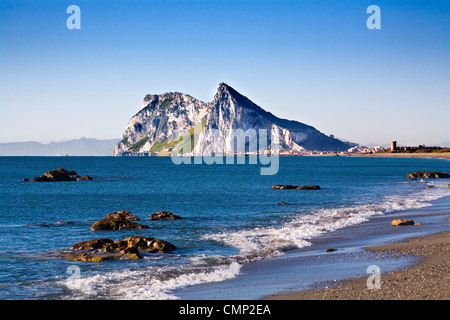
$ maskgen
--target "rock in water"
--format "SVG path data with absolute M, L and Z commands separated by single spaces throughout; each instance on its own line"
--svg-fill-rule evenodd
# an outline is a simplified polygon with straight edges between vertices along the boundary
M 78 181 L 79 180 L 86 180 L 84 181 L 89 180 L 93 180 L 93 178 L 88 175 L 86 175 L 79 177 Z
M 120 211 L 113 212 L 106 215 L 105 218 L 106 219 L 122 220 L 139 221 L 140 219 L 139 217 L 133 214 L 129 211 L 125 210 L 118 210 Z
M 450 178 L 450 175 L 444 172 L 411 172 L 406 175 L 406 178 L 412 179 L 431 178 Z
M 86 175 L 82 177 L 77 176 L 75 171 L 69 171 L 63 168 L 60 168 L 56 170 L 51 170 L 46 172 L 40 176 L 32 179 L 32 182 L 54 182 L 67 181 L 88 180 L 93 180 L 93 178 L 87 175 Z M 29 181 L 26 177 L 23 181 Z
M 98 239 L 94 239 L 80 242 L 73 245 L 70 249 L 73 250 L 88 250 L 103 249 L 111 245 L 115 241 L 108 239 L 104 238 L 100 238 Z
M 82 261 L 99 262 L 111 260 L 134 259 L 141 259 L 141 252 L 148 253 L 171 253 L 172 251 L 177 249 L 176 246 L 166 241 L 149 237 L 133 236 L 124 239 L 114 241 L 110 239 L 102 238 L 84 241 L 74 244 L 70 249 L 72 252 L 60 255 L 66 259 L 76 261 Z
M 275 185 L 270 188 L 272 189 L 288 189 L 305 190 L 318 190 L 322 189 L 319 187 L 321 186 L 315 185 L 299 186 L 291 185 Z
M 176 220 L 183 219 L 183 217 L 176 215 L 175 216 L 172 212 L 166 211 L 158 211 L 158 212 L 151 214 L 149 218 L 151 220 Z
M 140 251 L 151 253 L 169 253 L 176 249 L 176 246 L 166 241 L 149 237 L 136 236 L 132 236 L 125 239 L 122 241 L 126 241 L 128 247 L 136 247 Z
M 396 219 L 391 222 L 392 226 L 401 226 L 410 225 L 414 225 L 414 221 L 410 219 Z
M 42 175 L 48 179 L 48 181 L 74 181 L 74 179 L 65 172 L 62 172 L 58 170 L 53 170 L 46 172 Z
M 93 224 L 92 225 L 90 229 L 92 231 L 107 230 L 113 230 L 134 229 L 149 229 L 150 227 L 146 225 L 142 225 L 138 223 L 123 219 L 116 219 L 106 218 L 98 221 Z

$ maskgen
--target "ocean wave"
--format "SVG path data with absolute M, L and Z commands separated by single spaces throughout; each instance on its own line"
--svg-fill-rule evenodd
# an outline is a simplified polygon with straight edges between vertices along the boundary
M 137 299 L 154 300 L 174 300 L 179 298 L 173 292 L 184 287 L 206 283 L 222 281 L 236 277 L 239 273 L 242 265 L 234 261 L 229 264 L 216 266 L 205 268 L 194 268 L 188 265 L 177 266 L 153 267 L 149 267 L 144 269 L 116 271 L 92 276 L 83 276 L 73 279 L 69 279 L 62 281 L 61 285 L 73 291 L 69 298 L 73 299 L 78 297 L 79 299 L 93 298 L 97 299 L 103 297 L 110 299 L 120 299 L 133 300 Z
M 442 183 L 434 182 L 426 182 L 426 184 L 433 185 L 433 189 L 426 189 L 422 188 L 407 195 L 395 195 L 387 196 L 377 204 L 367 204 L 338 208 L 327 208 L 313 209 L 305 213 L 291 215 L 290 220 L 278 226 L 243 229 L 235 231 L 227 231 L 205 235 L 202 239 L 218 241 L 230 246 L 237 248 L 240 252 L 236 258 L 241 262 L 249 262 L 281 255 L 288 249 L 300 248 L 312 245 L 312 239 L 323 234 L 364 222 L 373 216 L 387 214 L 405 210 L 430 206 L 430 202 L 448 195 L 448 191 Z
M 67 295 L 68 299 L 85 298 L 102 299 L 140 299 L 167 300 L 178 299 L 176 292 L 185 287 L 231 279 L 239 275 L 242 264 L 266 258 L 282 255 L 289 249 L 310 246 L 314 238 L 326 233 L 358 224 L 366 221 L 371 217 L 410 209 L 430 206 L 432 201 L 448 195 L 448 189 L 440 182 L 426 182 L 434 187 L 428 190 L 417 180 L 416 188 L 406 194 L 397 194 L 386 196 L 378 203 L 364 204 L 335 208 L 317 208 L 301 213 L 293 213 L 283 218 L 283 222 L 278 225 L 243 228 L 204 235 L 201 240 L 217 241 L 237 249 L 239 253 L 231 255 L 218 255 L 196 254 L 179 257 L 178 263 L 155 265 L 115 271 L 89 276 L 84 276 L 74 279 L 67 279 L 61 282 L 64 287 L 70 289 L 71 293 Z M 146 257 L 149 261 L 157 258 Z

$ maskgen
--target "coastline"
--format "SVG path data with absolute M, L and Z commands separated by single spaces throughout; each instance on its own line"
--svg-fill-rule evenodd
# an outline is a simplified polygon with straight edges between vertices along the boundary
M 382 245 L 392 245 L 408 239 L 447 232 L 450 240 L 450 196 L 433 201 L 430 206 L 374 216 L 365 222 L 337 230 L 314 239 L 311 246 L 289 250 L 283 255 L 242 265 L 240 275 L 227 280 L 182 288 L 176 293 L 180 299 L 209 300 L 235 299 L 256 300 L 277 300 L 364 299 L 352 288 L 342 289 L 347 295 L 336 292 L 334 299 L 330 290 L 325 288 L 343 284 L 358 278 L 363 289 L 367 291 L 366 284 L 369 274 L 365 272 L 369 265 L 378 265 L 381 270 L 381 293 L 387 287 L 388 274 L 413 267 L 420 261 L 420 257 L 406 252 L 402 254 L 392 251 L 367 249 L 370 247 Z M 411 219 L 421 224 L 401 227 L 391 226 L 391 221 L 398 218 Z M 408 295 L 409 283 L 405 283 L 406 296 L 395 299 L 412 299 L 417 296 Z M 450 261 L 450 255 L 448 251 L 443 257 Z M 427 278 L 426 269 L 420 275 Z M 334 252 L 326 252 L 330 248 L 335 248 Z M 384 298 L 366 297 L 375 300 Z M 441 269 L 441 275 L 445 276 L 445 272 Z M 432 295 L 426 299 L 432 299 Z
M 344 156 L 355 157 L 383 157 L 404 158 L 427 158 L 446 159 L 450 159 L 450 152 L 444 152 L 440 153 L 384 153 L 362 154 L 349 154 Z
M 368 251 L 377 252 L 381 258 L 394 255 L 420 256 L 420 261 L 412 266 L 407 268 L 384 274 L 380 273 L 380 289 L 367 289 L 367 277 L 345 280 L 333 286 L 320 289 L 311 289 L 293 293 L 281 294 L 267 297 L 266 300 L 446 300 L 450 299 L 450 230 L 440 233 L 408 239 L 398 243 L 367 247 Z

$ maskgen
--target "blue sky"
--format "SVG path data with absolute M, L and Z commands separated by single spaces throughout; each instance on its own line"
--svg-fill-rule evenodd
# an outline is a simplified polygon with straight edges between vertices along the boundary
M 129 119 L 139 110 L 144 94 L 176 91 L 185 93 L 204 101 L 212 101 L 218 84 L 224 81 L 265 109 L 280 117 L 300 121 L 314 126 L 322 132 L 358 143 L 388 143 L 395 139 L 401 144 L 431 144 L 450 139 L 450 1 L 380 1 L 306 0 L 302 1 L 264 0 L 244 0 L 78 1 L 24 1 L 0 1 L 0 142 L 35 140 L 45 142 L 84 137 L 92 137 L 101 139 L 120 138 Z M 373 4 L 381 8 L 381 30 L 370 30 L 366 27 L 367 7 Z M 68 30 L 66 8 L 73 3 L 81 8 L 81 30 Z

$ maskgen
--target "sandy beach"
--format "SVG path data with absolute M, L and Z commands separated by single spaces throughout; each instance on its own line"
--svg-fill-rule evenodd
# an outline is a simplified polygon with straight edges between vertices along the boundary
M 329 286 L 324 288 L 307 290 L 295 293 L 281 294 L 268 297 L 267 300 L 446 300 L 450 299 L 450 230 L 441 233 L 408 239 L 402 242 L 365 248 L 369 251 L 378 253 L 380 258 L 405 255 L 421 257 L 420 262 L 411 267 L 385 274 L 380 272 L 380 289 L 367 289 L 367 277 L 347 280 Z

